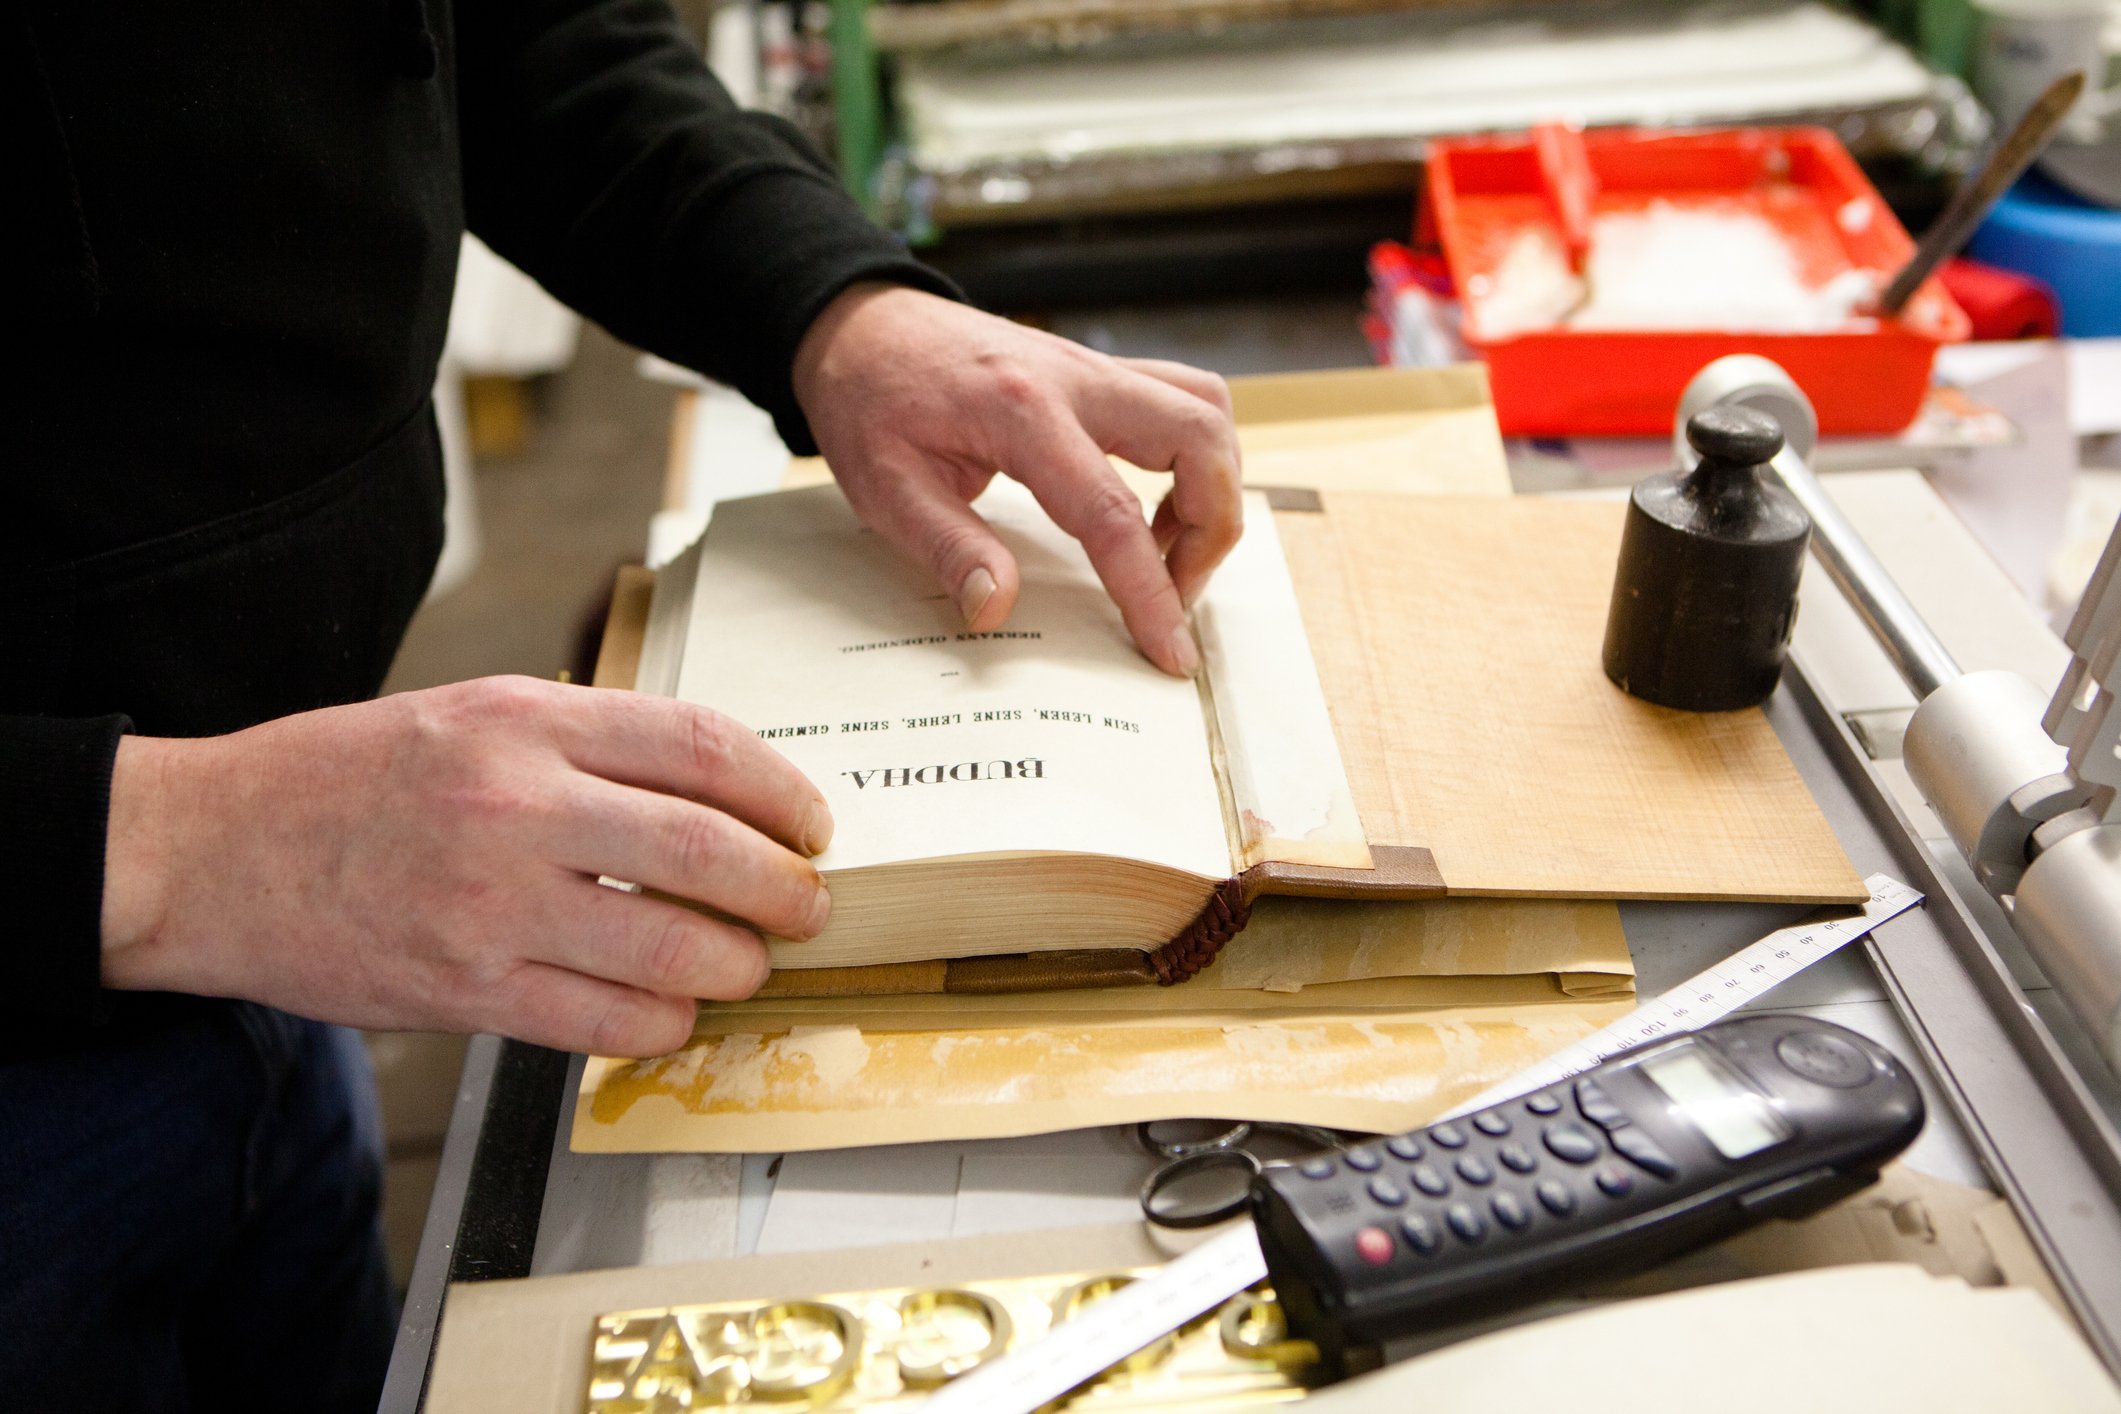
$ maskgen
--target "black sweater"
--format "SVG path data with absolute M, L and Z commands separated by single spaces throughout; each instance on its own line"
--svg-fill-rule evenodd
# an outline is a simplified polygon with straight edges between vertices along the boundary
M 0 939 L 0 1051 L 91 1028 L 109 1010 L 98 982 L 103 856 L 111 764 L 120 734 L 207 735 L 375 693 L 430 573 L 440 536 L 439 454 L 428 399 L 444 331 L 460 233 L 468 226 L 564 300 L 628 340 L 730 383 L 771 412 L 793 447 L 811 443 L 788 382 L 794 348 L 822 305 L 860 278 L 949 289 L 862 216 L 788 125 L 734 108 L 658 0 L 118 0 L 14 0 L 0 16 L 0 317 L 18 363 L 0 404 L 0 891 L 10 919 Z

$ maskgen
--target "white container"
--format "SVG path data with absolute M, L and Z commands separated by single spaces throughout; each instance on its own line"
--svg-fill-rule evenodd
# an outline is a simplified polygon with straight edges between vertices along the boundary
M 2108 0 L 1974 0 L 1981 19 L 1974 56 L 1973 79 L 1975 90 L 2006 131 L 2058 77 L 2079 69 L 2087 74 L 2087 87 L 2059 134 L 2064 140 L 2082 143 L 2099 141 L 2101 120 L 2112 105 L 2113 95 L 2104 91 L 2108 61 L 2104 38 L 2114 7 Z

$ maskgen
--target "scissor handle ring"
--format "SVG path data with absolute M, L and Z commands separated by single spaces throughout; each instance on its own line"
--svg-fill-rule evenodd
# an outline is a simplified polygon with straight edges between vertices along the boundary
M 1201 1149 L 1173 1158 L 1159 1167 L 1144 1181 L 1139 1194 L 1139 1203 L 1146 1219 L 1152 1224 L 1169 1229 L 1187 1229 L 1211 1226 L 1244 1213 L 1249 1195 L 1242 1195 L 1227 1203 L 1193 1212 L 1167 1213 L 1159 1210 L 1155 1199 L 1171 1184 L 1192 1174 L 1218 1168 L 1244 1169 L 1249 1180 L 1263 1172 L 1260 1160 L 1247 1150 L 1227 1147 Z
M 1167 1142 L 1156 1139 L 1153 1133 L 1155 1125 L 1164 1121 L 1144 1121 L 1134 1126 L 1137 1143 L 1154 1158 L 1169 1160 L 1182 1159 L 1198 1153 L 1217 1152 L 1234 1149 L 1244 1144 L 1254 1131 L 1249 1122 L 1233 1122 L 1225 1129 L 1205 1139 L 1190 1142 L 1180 1141 Z

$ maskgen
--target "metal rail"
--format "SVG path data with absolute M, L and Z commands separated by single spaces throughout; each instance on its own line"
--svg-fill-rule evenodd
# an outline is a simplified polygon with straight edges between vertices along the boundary
M 1771 415 L 1782 429 L 1785 444 L 1770 465 L 1813 522 L 1812 552 L 1858 614 L 1919 701 L 1961 674 L 1960 666 L 1818 480 L 1806 460 L 1818 440 L 1818 421 L 1810 401 L 1780 365 L 1757 355 L 1731 355 L 1713 361 L 1696 374 L 1682 394 L 1675 419 L 1674 452 L 1682 467 L 1690 469 L 1700 460 L 1683 433 L 1693 414 L 1719 404 L 1737 404 Z
M 2004 958 L 1976 920 L 1962 892 L 1941 869 L 1844 721 L 1822 699 L 1796 659 L 1783 681 L 1848 793 L 1818 792 L 1820 802 L 1853 854 L 1862 854 L 1846 825 L 1863 826 L 1890 851 L 1895 873 L 1928 896 L 1921 913 L 1877 930 L 1865 944 L 1887 993 L 1999 1191 L 2009 1200 L 2091 1344 L 2109 1370 L 2121 1378 L 2121 1137 L 2066 1044 L 2029 1003 Z M 1858 822 L 1842 819 L 1850 802 L 1861 812 Z M 1769 710 L 1776 717 L 1784 696 L 1779 691 Z
M 1823 487 L 1803 457 L 1787 445 L 1770 464 L 1813 522 L 1812 552 L 1870 630 L 1918 701 L 1962 674 L 1959 665 Z

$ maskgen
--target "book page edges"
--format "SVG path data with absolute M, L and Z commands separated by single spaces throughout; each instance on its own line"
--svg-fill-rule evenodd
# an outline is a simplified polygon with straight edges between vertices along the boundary
M 1061 948 L 1018 953 L 966 953 L 928 963 L 814 966 L 801 960 L 802 943 L 774 943 L 775 971 L 764 994 L 785 997 L 843 995 L 905 995 L 1053 991 L 1137 985 L 1174 985 L 1199 975 L 1248 922 L 1254 901 L 1269 894 L 1344 900 L 1423 900 L 1443 897 L 1444 888 L 1426 849 L 1396 847 L 1376 850 L 1371 868 L 1347 869 L 1273 861 L 1258 865 L 1218 886 L 1194 920 L 1159 948 Z
M 621 566 L 616 577 L 592 679 L 593 686 L 604 688 L 635 688 L 659 576 L 643 566 Z
M 688 627 L 694 608 L 704 541 L 701 537 L 661 569 L 632 571 L 653 582 L 644 620 L 639 627 L 634 671 L 623 683 L 637 691 L 656 696 L 675 696 L 682 667 Z M 604 685 L 600 666 L 598 685 Z

